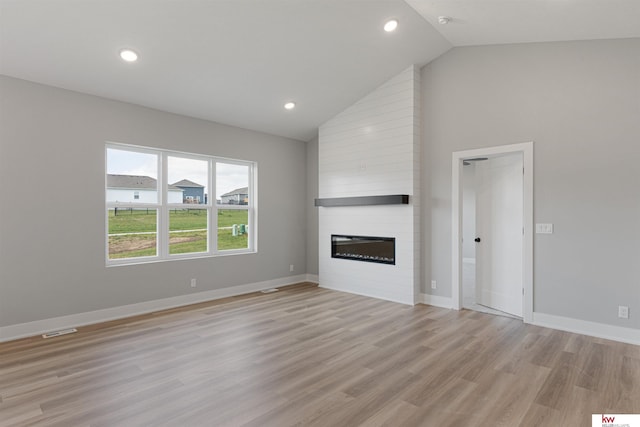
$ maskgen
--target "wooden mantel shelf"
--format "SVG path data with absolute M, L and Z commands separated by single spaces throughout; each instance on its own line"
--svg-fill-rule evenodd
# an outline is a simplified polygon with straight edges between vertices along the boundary
M 333 207 L 356 206 L 390 205 L 397 204 L 409 204 L 409 195 L 401 194 L 396 195 L 363 196 L 355 197 L 323 198 L 315 198 L 315 206 L 320 207 Z

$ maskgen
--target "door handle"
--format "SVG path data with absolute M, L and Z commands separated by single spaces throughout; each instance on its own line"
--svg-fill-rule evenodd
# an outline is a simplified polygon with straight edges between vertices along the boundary
M 481 238 L 479 237 L 477 237 L 473 240 L 477 243 L 481 242 Z

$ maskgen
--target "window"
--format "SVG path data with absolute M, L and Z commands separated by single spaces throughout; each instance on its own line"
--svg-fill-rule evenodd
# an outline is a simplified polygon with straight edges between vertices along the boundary
M 255 251 L 255 186 L 256 166 L 254 162 L 227 159 L 117 144 L 106 144 L 106 235 L 107 264 L 112 265 L 250 252 Z M 208 197 L 215 188 L 215 198 Z
M 250 245 L 248 237 L 250 233 L 249 224 L 249 195 L 250 167 L 245 164 L 241 164 L 225 162 L 216 162 L 216 198 L 218 207 L 217 216 L 218 240 L 218 249 L 222 250 L 245 249 Z

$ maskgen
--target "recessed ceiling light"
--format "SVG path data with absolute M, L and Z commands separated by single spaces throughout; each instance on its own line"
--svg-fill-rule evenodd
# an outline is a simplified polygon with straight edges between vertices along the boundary
M 448 24 L 452 19 L 451 17 L 447 16 L 439 16 L 438 19 L 439 24 L 444 25 Z
M 398 21 L 394 19 L 387 21 L 384 26 L 384 30 L 387 32 L 392 32 L 396 30 L 398 26 Z
M 291 110 L 295 108 L 296 104 L 293 102 L 288 102 L 284 104 L 284 108 L 288 110 Z
M 138 58 L 138 54 L 134 51 L 130 49 L 122 49 L 120 52 L 120 56 L 124 61 L 129 62 L 135 62 Z

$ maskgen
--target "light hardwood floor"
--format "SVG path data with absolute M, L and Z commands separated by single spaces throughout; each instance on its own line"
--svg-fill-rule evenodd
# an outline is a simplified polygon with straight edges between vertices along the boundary
M 319 288 L 304 283 L 270 294 L 253 294 L 82 328 L 75 334 L 51 339 L 31 338 L 0 345 L 0 426 L 361 426 L 591 426 L 591 413 L 640 413 L 640 347 L 522 324 L 517 320 L 464 310 L 459 312 L 422 305 L 413 307 Z

